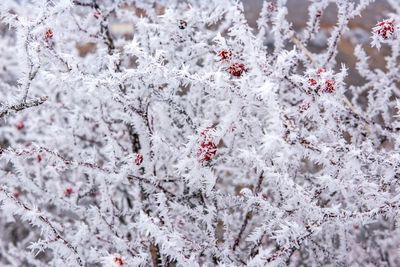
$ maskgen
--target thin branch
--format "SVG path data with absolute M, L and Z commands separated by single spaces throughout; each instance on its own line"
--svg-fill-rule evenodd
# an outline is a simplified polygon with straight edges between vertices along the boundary
M 23 110 L 27 108 L 38 106 L 44 103 L 48 98 L 48 96 L 44 96 L 32 101 L 27 102 L 25 101 L 19 104 L 6 107 L 3 111 L 0 112 L 0 118 L 9 114 L 11 110 L 17 112 Z
M 1 151 L 7 152 L 11 152 L 19 156 L 32 154 L 36 152 L 42 152 L 44 151 L 60 159 L 65 165 L 70 166 L 76 165 L 85 167 L 91 169 L 96 169 L 108 174 L 119 174 L 117 171 L 113 170 L 106 169 L 94 163 L 77 161 L 69 160 L 60 154 L 49 149 L 44 147 L 41 147 L 38 149 L 28 151 L 24 150 L 19 151 L 15 151 L 11 149 L 5 149 Z M 176 195 L 168 190 L 160 184 L 155 184 L 145 178 L 134 175 L 128 175 L 127 178 L 129 182 L 133 182 L 135 180 L 152 186 L 158 189 L 171 197 L 175 197 Z
M 246 214 L 245 219 L 242 225 L 238 235 L 236 239 L 235 240 L 232 250 L 235 251 L 239 244 L 243 234 L 248 224 L 248 223 L 252 216 L 252 212 L 250 211 L 249 210 Z M 257 185 L 255 191 L 255 193 L 256 195 L 260 193 L 261 191 L 261 187 L 264 177 L 264 170 L 262 170 L 260 175 L 258 179 Z
M 44 215 L 40 215 L 39 214 L 38 219 L 44 223 L 50 228 L 53 233 L 56 240 L 61 240 L 64 245 L 76 255 L 76 260 L 79 265 L 79 266 L 83 266 L 83 262 L 75 247 L 72 246 L 66 239 L 62 237 L 58 231 L 55 228 L 48 218 L 43 216 Z M 32 212 L 32 209 L 28 207 L 23 203 L 19 200 L 14 197 L 10 192 L 4 188 L 0 188 L 0 192 L 3 192 L 7 197 L 13 201 L 20 207 L 27 211 Z

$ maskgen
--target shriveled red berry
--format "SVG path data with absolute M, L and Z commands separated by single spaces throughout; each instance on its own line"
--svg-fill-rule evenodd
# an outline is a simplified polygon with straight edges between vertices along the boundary
M 14 198 L 17 199 L 19 198 L 19 193 L 17 192 L 16 191 L 13 195 Z
M 317 13 L 317 17 L 321 17 L 322 15 L 322 10 L 318 10 Z
M 395 29 L 394 24 L 390 21 L 388 21 L 386 20 L 381 22 L 376 26 L 377 30 L 377 34 L 383 38 L 383 39 L 387 39 L 391 38 L 391 37 L 394 33 Z
M 74 192 L 72 188 L 67 188 L 65 191 L 65 196 L 70 197 L 68 196 L 72 196 L 70 195 L 74 193 Z
M 139 166 L 140 165 L 142 164 L 144 157 L 143 159 L 143 155 L 142 155 L 138 153 L 137 152 L 135 159 L 135 164 Z
M 275 10 L 275 6 L 274 6 L 273 2 L 270 2 L 267 7 L 267 9 L 269 12 L 273 12 Z
M 187 22 L 184 20 L 179 20 L 178 24 L 178 28 L 182 30 L 186 28 L 187 26 Z
M 242 73 L 246 71 L 246 69 L 244 65 L 245 64 L 235 62 L 235 63 L 232 64 L 229 68 L 229 73 L 234 76 L 238 77 L 242 75 Z
M 220 59 L 220 61 L 228 61 L 232 59 L 232 52 L 231 50 L 227 50 L 223 49 L 224 50 L 219 51 L 218 56 Z
M 119 257 L 115 257 L 115 261 L 118 265 L 119 263 L 119 266 L 123 266 L 124 264 L 123 260 Z
M 93 15 L 96 19 L 99 19 L 102 15 L 102 13 L 98 10 L 96 10 Z
M 334 87 L 336 82 L 333 80 L 328 80 L 326 81 L 325 82 L 325 87 L 323 91 L 326 93 L 333 93 L 335 91 L 335 87 Z
M 24 124 L 23 121 L 18 121 L 17 125 L 16 123 L 16 127 L 18 130 L 22 130 L 24 128 Z
M 48 29 L 45 33 L 45 37 L 48 39 L 52 39 L 53 37 L 53 31 L 50 29 Z
M 298 108 L 299 112 L 302 113 L 310 108 L 310 103 L 305 103 L 298 106 Z
M 39 162 L 40 163 L 42 159 L 41 155 L 37 155 L 37 162 Z

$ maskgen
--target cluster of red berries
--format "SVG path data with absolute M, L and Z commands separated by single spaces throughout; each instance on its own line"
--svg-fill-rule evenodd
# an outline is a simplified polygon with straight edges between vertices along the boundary
M 143 160 L 143 155 L 142 155 L 138 153 L 137 152 L 135 159 L 135 164 L 139 166 L 140 165 L 142 164 Z
M 335 90 L 335 84 L 336 84 L 335 80 L 331 80 L 326 80 L 324 83 L 324 88 L 321 90 L 325 93 L 333 93 Z M 321 87 L 316 79 L 312 78 L 311 78 L 308 80 L 310 88 L 311 87 L 317 87 L 315 88 L 318 92 L 321 88 Z M 322 73 L 327 71 L 324 69 L 319 69 L 317 72 L 317 76 L 319 80 L 321 76 L 321 72 Z M 307 93 L 311 93 L 311 91 L 307 91 Z
M 236 62 L 234 62 L 229 66 L 228 71 L 232 76 L 239 77 L 244 73 L 242 72 L 246 72 L 247 70 L 244 65 L 244 64 Z M 230 50 L 223 49 L 219 51 L 218 56 L 220 61 L 230 62 L 232 59 L 232 51 Z
M 200 135 L 200 146 L 198 150 L 197 156 L 199 157 L 200 161 L 210 161 L 213 155 L 215 155 L 217 150 L 217 147 L 214 141 L 214 136 L 215 130 L 210 127 L 207 127 Z
M 234 76 L 238 77 L 242 75 L 243 72 L 247 71 L 247 70 L 244 65 L 245 64 L 235 62 L 235 63 L 232 64 L 229 68 L 229 73 Z
M 53 31 L 50 29 L 48 29 L 45 33 L 45 38 L 48 39 L 52 39 L 53 37 Z
M 389 39 L 394 33 L 395 29 L 394 24 L 390 21 L 385 20 L 377 24 L 376 29 L 377 27 L 377 34 L 383 38 L 384 39 Z
M 329 80 L 325 81 L 325 86 L 323 90 L 323 92 L 328 93 L 333 93 L 335 91 L 335 87 L 334 87 L 336 82 L 333 80 Z
M 218 57 L 220 57 L 220 61 L 230 61 L 232 58 L 232 52 L 231 50 L 227 50 L 223 49 L 218 53 Z

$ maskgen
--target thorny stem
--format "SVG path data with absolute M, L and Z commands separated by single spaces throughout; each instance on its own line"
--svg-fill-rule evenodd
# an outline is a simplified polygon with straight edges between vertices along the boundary
M 350 109 L 352 115 L 357 115 L 354 117 L 362 118 L 362 120 L 365 124 L 366 129 L 369 136 L 371 133 L 371 129 L 367 119 L 363 119 L 363 117 L 356 112 L 355 108 L 344 94 L 343 96 L 345 105 Z M 292 36 L 292 39 L 306 55 L 313 64 L 317 64 L 317 68 L 320 68 L 316 62 L 314 60 L 312 55 L 309 51 L 298 38 L 295 32 L 294 32 Z M 335 47 L 337 46 L 337 42 L 340 36 L 340 30 L 339 33 L 335 40 Z M 330 58 L 334 55 L 330 55 L 328 58 L 330 61 Z M 288 79 L 287 77 L 284 78 Z
M 0 118 L 9 114 L 11 110 L 15 111 L 16 112 L 32 107 L 41 105 L 42 104 L 48 99 L 48 96 L 43 96 L 38 99 L 27 102 L 25 101 L 19 104 L 6 107 L 3 111 L 0 112 Z
M 294 240 L 287 246 L 280 249 L 275 252 L 269 257 L 265 260 L 269 263 L 274 261 L 279 258 L 283 256 L 288 256 L 297 248 L 308 238 L 316 231 L 310 228 L 313 227 L 322 227 L 324 223 L 329 222 L 330 219 L 334 218 L 341 219 L 352 218 L 356 218 L 363 214 L 368 215 L 369 212 L 374 217 L 380 214 L 384 214 L 390 211 L 390 208 L 398 208 L 399 204 L 398 201 L 391 203 L 387 203 L 379 208 L 378 210 L 370 210 L 366 211 L 361 214 L 353 212 L 347 215 L 345 211 L 340 214 L 332 214 L 326 213 L 322 219 L 314 221 L 313 223 L 305 227 L 307 232 L 303 235 L 299 237 Z
M 76 255 L 76 260 L 79 265 L 80 266 L 84 266 L 83 262 L 76 249 L 76 248 L 71 245 L 66 239 L 62 237 L 58 231 L 55 228 L 48 218 L 43 216 L 44 215 L 39 215 L 38 218 L 50 228 L 53 233 L 56 240 L 61 240 L 64 245 Z M 3 192 L 7 197 L 13 201 L 19 206 L 27 211 L 32 211 L 32 209 L 27 207 L 26 205 L 19 200 L 14 197 L 10 192 L 4 188 L 0 188 L 0 192 Z
M 9 152 L 14 153 L 14 154 L 19 156 L 32 154 L 36 152 L 40 152 L 39 153 L 44 151 L 60 159 L 65 165 L 70 166 L 76 165 L 85 167 L 91 169 L 96 169 L 108 174 L 118 174 L 118 172 L 114 170 L 109 170 L 99 166 L 96 164 L 88 162 L 75 161 L 69 160 L 64 157 L 56 152 L 52 151 L 49 149 L 44 147 L 40 147 L 40 148 L 34 150 L 28 151 L 23 150 L 19 151 L 15 151 L 11 149 L 5 149 L 1 151 L 5 152 Z M 172 193 L 162 186 L 158 184 L 156 185 L 152 183 L 152 182 L 145 178 L 134 175 L 128 175 L 127 178 L 129 182 L 133 182 L 135 180 L 145 183 L 154 187 L 162 191 L 167 195 L 175 197 L 175 194 Z
M 238 235 L 236 239 L 232 248 L 233 251 L 235 251 L 239 244 L 243 234 L 248 224 L 248 223 L 252 216 L 252 212 L 248 210 L 245 216 L 245 219 L 241 227 Z M 262 170 L 260 175 L 258 179 L 257 185 L 255 191 L 255 193 L 256 195 L 261 192 L 261 187 L 264 177 L 264 170 Z

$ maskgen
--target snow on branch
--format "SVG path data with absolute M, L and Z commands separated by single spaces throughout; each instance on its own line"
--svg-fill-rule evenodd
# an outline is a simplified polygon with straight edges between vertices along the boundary
M 399 228 L 400 196 L 400 65 L 400 18 L 398 1 L 388 0 L 389 9 L 376 8 L 380 1 L 315 0 L 305 1 L 265 0 L 256 14 L 250 12 L 257 1 L 216 0 L 210 1 L 143 0 L 139 1 L 75 0 L 34 1 L 22 0 L 0 2 L 0 222 L 0 266 L 252 266 L 400 266 L 400 232 Z M 299 26 L 292 14 L 302 10 L 307 12 Z M 368 16 L 370 10 L 385 10 L 371 20 Z

